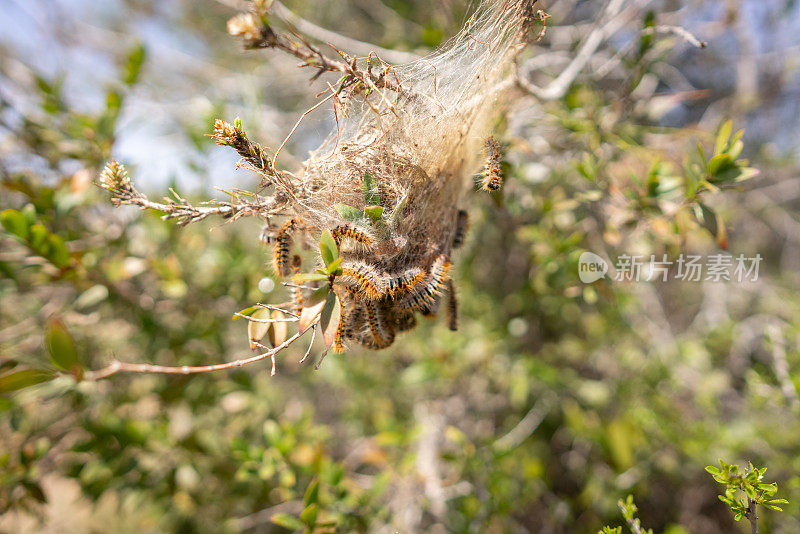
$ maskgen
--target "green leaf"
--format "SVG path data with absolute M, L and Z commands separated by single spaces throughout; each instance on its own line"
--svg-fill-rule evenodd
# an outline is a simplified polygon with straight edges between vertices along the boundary
M 61 237 L 55 234 L 49 234 L 47 238 L 49 249 L 47 256 L 47 259 L 57 267 L 62 268 L 66 267 L 69 263 L 70 257 L 68 250 L 65 243 Z
M 246 308 L 238 312 L 238 314 L 234 314 L 232 317 L 233 320 L 241 319 L 242 317 L 240 316 L 246 316 L 248 317 L 252 315 L 256 310 L 261 309 L 260 307 L 256 306 L 252 306 L 247 308 Z
M 365 212 L 372 222 L 376 222 L 382 219 L 383 213 L 383 207 L 376 205 L 374 206 L 369 206 L 365 208 Z
M 351 206 L 344 204 L 335 204 L 334 207 L 343 219 L 348 222 L 353 222 L 365 218 L 365 215 L 363 211 Z
M 326 330 L 331 321 L 335 307 L 337 302 L 337 298 L 334 292 L 327 293 L 324 307 L 322 308 L 320 321 L 323 331 Z
M 734 181 L 737 183 L 742 182 L 757 176 L 760 172 L 758 169 L 750 167 L 738 167 L 739 172 L 737 176 L 735 177 Z
M 316 525 L 316 521 L 318 514 L 318 504 L 311 504 L 304 509 L 299 518 L 311 529 Z
M 130 51 L 123 71 L 122 82 L 127 85 L 132 85 L 138 80 L 142 67 L 146 57 L 146 47 L 141 43 L 139 43 Z
M 28 223 L 24 214 L 16 210 L 8 209 L 0 213 L 0 222 L 7 232 L 24 240 L 28 239 Z
M 328 230 L 324 230 L 321 235 L 320 250 L 323 261 L 327 267 L 336 260 L 339 256 L 338 248 L 335 241 L 332 236 L 331 232 Z
M 728 142 L 732 131 L 732 121 L 728 120 L 721 126 L 717 134 L 715 145 L 715 154 L 718 155 L 722 154 L 728 146 Z
M 736 168 L 736 165 L 732 157 L 728 153 L 723 153 L 714 156 L 709 162 L 707 167 L 707 171 L 710 176 L 718 178 L 726 171 Z
M 393 223 L 398 219 L 400 214 L 401 214 L 403 209 L 406 205 L 407 201 L 407 197 L 405 194 L 400 200 L 392 211 L 389 217 L 390 221 Z
M 744 143 L 740 140 L 735 140 L 737 141 L 732 142 L 727 152 L 735 161 L 738 158 L 742 151 L 744 147 Z
M 341 322 L 341 304 L 338 297 L 332 291 L 328 296 L 325 307 L 323 309 L 320 323 L 326 347 L 330 348 L 334 344 L 336 335 Z
M 49 234 L 48 230 L 41 224 L 34 224 L 29 229 L 30 234 L 29 239 L 29 244 L 32 250 L 33 250 L 40 255 L 45 256 L 47 252 L 46 241 Z
M 363 187 L 365 206 L 380 205 L 380 196 L 376 181 L 370 173 L 365 173 L 364 178 Z
M 342 258 L 340 257 L 339 257 L 327 267 L 327 271 L 329 275 L 337 274 L 340 270 L 340 267 L 342 262 Z
M 321 287 L 314 291 L 310 297 L 308 303 L 312 305 L 325 301 L 329 292 L 329 288 L 326 284 L 326 286 Z
M 328 274 L 320 273 L 298 273 L 292 277 L 292 282 L 298 283 L 308 281 L 319 281 L 326 280 L 330 277 Z
M 60 320 L 53 320 L 48 323 L 45 334 L 45 343 L 53 363 L 62 370 L 71 372 L 81 368 L 76 347 L 73 339 L 66 327 Z
M 315 477 L 309 485 L 306 490 L 304 497 L 304 505 L 307 506 L 318 502 L 319 490 L 319 480 Z
M 116 91 L 112 90 L 107 93 L 106 98 L 106 108 L 107 112 L 111 115 L 117 115 L 122 105 L 122 97 L 120 93 Z
M 33 204 L 28 203 L 20 212 L 25 216 L 25 220 L 26 220 L 29 226 L 35 224 L 37 219 L 36 209 Z
M 695 215 L 700 225 L 709 231 L 715 239 L 720 247 L 727 248 L 727 234 L 724 223 L 719 215 L 713 210 L 702 202 L 698 202 L 695 211 Z
M 270 519 L 272 523 L 284 528 L 295 531 L 298 530 L 303 530 L 305 526 L 302 521 L 295 517 L 289 514 L 285 513 L 277 513 L 272 515 Z
M 0 376 L 0 394 L 5 394 L 27 387 L 51 380 L 56 376 L 54 372 L 38 369 L 28 369 L 14 372 Z

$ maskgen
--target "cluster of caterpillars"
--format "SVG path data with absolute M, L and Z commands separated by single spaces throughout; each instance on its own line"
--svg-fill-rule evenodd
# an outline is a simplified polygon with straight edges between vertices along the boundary
M 427 269 L 412 267 L 396 272 L 385 271 L 363 260 L 343 258 L 340 275 L 334 279 L 334 288 L 342 306 L 342 317 L 334 339 L 333 351 L 344 352 L 348 343 L 354 342 L 370 349 L 379 350 L 390 346 L 398 333 L 413 329 L 417 325 L 416 313 L 432 319 L 436 315 L 442 298 L 446 294 L 449 328 L 456 331 L 458 324 L 457 298 L 454 285 L 450 276 L 451 264 L 448 254 L 439 254 Z M 276 233 L 262 232 L 262 242 L 273 244 L 273 260 L 275 273 L 284 277 L 299 271 L 300 256 L 292 255 L 293 233 L 304 225 L 300 219 L 294 218 L 287 221 Z M 373 240 L 367 231 L 352 224 L 343 224 L 329 230 L 339 246 L 346 241 L 368 251 L 373 247 Z M 459 211 L 452 245 L 454 249 L 463 243 L 467 222 L 466 211 Z M 293 310 L 299 310 L 303 304 L 302 289 L 289 284 Z
M 341 303 L 342 315 L 333 343 L 333 351 L 344 352 L 348 343 L 354 342 L 370 349 L 377 350 L 389 347 L 399 333 L 413 329 L 417 323 L 416 313 L 428 318 L 436 317 L 441 301 L 447 299 L 448 328 L 455 331 L 458 327 L 458 302 L 454 283 L 450 275 L 451 265 L 449 254 L 438 254 L 430 265 L 410 267 L 395 271 L 383 269 L 367 260 L 376 243 L 367 230 L 354 224 L 344 223 L 329 230 L 340 250 L 343 243 L 362 254 L 344 254 L 340 274 L 333 280 L 334 289 Z M 274 271 L 282 278 L 300 271 L 300 257 L 292 254 L 293 233 L 304 226 L 300 218 L 291 218 L 274 233 L 267 226 L 261 236 L 262 242 L 273 244 Z M 484 190 L 497 190 L 502 184 L 500 165 L 500 145 L 492 136 L 485 141 L 486 162 L 482 176 Z M 453 222 L 452 240 L 447 250 L 454 250 L 463 245 L 468 226 L 468 213 L 459 209 Z M 303 290 L 295 285 L 289 285 L 292 296 L 291 306 L 298 314 L 303 305 Z

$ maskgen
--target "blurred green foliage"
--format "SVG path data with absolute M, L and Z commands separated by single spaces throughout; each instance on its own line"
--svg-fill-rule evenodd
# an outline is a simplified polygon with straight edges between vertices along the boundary
M 670 534 L 735 531 L 734 517 L 703 470 L 714 457 L 749 459 L 769 468 L 789 496 L 800 489 L 797 346 L 800 303 L 777 268 L 781 250 L 746 249 L 762 242 L 742 229 L 745 209 L 718 191 L 755 175 L 742 156 L 742 137 L 725 121 L 714 135 L 658 126 L 631 96 L 641 80 L 664 57 L 658 39 L 642 38 L 622 89 L 585 81 L 575 84 L 562 100 L 542 104 L 532 116 L 501 121 L 496 128 L 509 144 L 506 189 L 489 197 L 476 194 L 469 239 L 456 264 L 463 311 L 462 331 L 452 334 L 440 323 L 425 324 L 384 352 L 328 356 L 320 370 L 297 364 L 305 347 L 282 352 L 276 378 L 258 365 L 224 373 L 189 376 L 118 375 L 100 382 L 82 381 L 84 371 L 103 367 L 111 358 L 175 365 L 200 365 L 236 359 L 248 349 L 244 321 L 230 321 L 232 313 L 258 301 L 285 299 L 281 289 L 262 295 L 257 281 L 271 275 L 255 224 L 207 222 L 181 229 L 152 213 L 113 209 L 92 181 L 113 151 L 119 118 L 145 61 L 144 48 L 134 46 L 108 88 L 105 108 L 91 114 L 69 105 L 56 81 L 39 76 L 28 90 L 39 98 L 36 111 L 13 110 L 3 100 L 4 128 L 25 165 L 0 164 L 2 221 L 0 264 L 0 530 L 70 527 L 80 532 L 352 532 L 381 530 L 475 532 L 591 532 L 618 521 L 618 500 L 632 493 L 637 500 L 621 503 L 624 518 Z M 767 281 L 758 292 L 722 285 L 728 299 L 698 284 L 617 284 L 607 278 L 584 286 L 577 278 L 578 256 L 587 249 L 611 257 L 626 251 L 674 255 L 721 246 L 765 256 Z M 452 28 L 439 10 L 425 22 L 426 3 L 384 2 L 420 26 L 411 46 L 435 46 Z M 762 513 L 762 532 L 798 531 L 799 499 L 790 497 L 784 513 Z M 758 332 L 758 343 L 742 347 L 746 324 Z M 399 32 L 380 43 L 389 46 L 411 38 Z M 786 373 L 775 370 L 782 346 Z M 716 320 L 700 320 L 724 305 Z M 740 229 L 733 240 L 725 228 Z

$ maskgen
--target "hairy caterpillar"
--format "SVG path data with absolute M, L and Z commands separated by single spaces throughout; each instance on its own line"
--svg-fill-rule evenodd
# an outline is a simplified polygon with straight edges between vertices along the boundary
M 468 228 L 469 220 L 467 210 L 459 210 L 457 214 L 455 231 L 452 243 L 452 248 L 456 249 L 463 245 L 464 239 Z
M 332 229 L 331 234 L 335 241 L 337 246 L 341 246 L 341 241 L 344 239 L 349 239 L 367 248 L 370 248 L 372 244 L 372 239 L 365 231 L 351 224 L 342 224 Z
M 289 287 L 292 304 L 294 309 L 293 311 L 299 315 L 302 311 L 304 300 L 302 290 L 302 288 L 292 285 L 289 286 Z M 293 273 L 298 273 L 300 270 L 302 261 L 300 255 L 295 255 L 292 259 L 292 269 Z
M 447 283 L 448 301 L 448 328 L 453 331 L 458 331 L 458 303 L 455 286 L 451 278 Z
M 341 353 L 345 351 L 344 339 L 346 335 L 346 327 L 344 318 L 342 318 L 339 323 L 336 330 L 332 347 L 334 352 Z
M 385 274 L 380 272 L 374 267 L 362 262 L 352 262 L 341 265 L 342 274 L 339 278 L 346 284 L 354 284 L 368 300 L 376 300 L 384 296 L 387 291 L 387 283 Z
M 440 294 L 442 289 L 448 278 L 448 274 L 450 267 L 449 259 L 447 255 L 441 254 L 434 262 L 431 268 L 429 282 L 413 292 L 399 302 L 398 307 L 402 310 L 407 310 L 420 311 L 424 314 L 430 315 L 433 311 L 436 305 L 436 297 Z
M 484 147 L 486 158 L 486 163 L 482 174 L 483 182 L 483 189 L 493 191 L 498 190 L 502 184 L 502 179 L 500 163 L 501 156 L 500 145 L 494 137 L 490 136 L 485 140 Z
M 397 275 L 390 277 L 388 281 L 388 293 L 392 298 L 414 290 L 422 283 L 425 278 L 425 272 L 418 268 L 414 267 L 407 270 Z
M 368 325 L 376 346 L 379 348 L 385 348 L 392 344 L 394 340 L 394 332 L 391 327 L 385 320 L 384 312 L 371 302 L 365 303 Z
M 292 242 L 291 234 L 300 224 L 300 220 L 296 218 L 292 218 L 283 225 L 278 232 L 276 238 L 276 242 L 274 250 L 274 265 L 276 273 L 282 277 L 288 276 L 291 272 L 290 253 Z
M 398 332 L 402 332 L 406 331 L 411 330 L 416 327 L 417 323 L 416 318 L 414 314 L 410 312 L 405 312 L 394 316 L 394 322 L 393 320 L 394 329 Z

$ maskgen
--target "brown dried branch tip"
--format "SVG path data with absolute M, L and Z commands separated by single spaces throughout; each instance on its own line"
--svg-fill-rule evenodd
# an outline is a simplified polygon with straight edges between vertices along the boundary
M 350 341 L 374 350 L 391 346 L 397 334 L 416 326 L 415 314 L 434 317 L 446 287 L 451 329 L 457 325 L 455 288 L 449 276 L 452 250 L 462 244 L 467 223 L 465 208 L 472 190 L 472 177 L 480 167 L 483 151 L 486 189 L 500 188 L 500 148 L 490 130 L 501 110 L 501 92 L 514 87 L 507 80 L 515 56 L 525 44 L 533 18 L 535 0 L 489 0 L 483 3 L 458 35 L 436 54 L 406 65 L 389 66 L 373 55 L 358 59 L 336 49 L 337 59 L 328 58 L 314 45 L 293 33 L 282 33 L 268 16 L 270 0 L 252 1 L 251 12 L 232 18 L 227 25 L 230 33 L 241 38 L 246 48 L 276 48 L 302 60 L 300 66 L 317 70 L 314 78 L 330 71 L 339 77 L 335 84 L 327 84 L 326 96 L 303 116 L 326 104 L 333 107 L 338 127 L 304 163 L 297 173 L 276 170 L 274 158 L 247 137 L 238 120 L 233 124 L 216 120 L 212 136 L 217 144 L 234 147 L 249 169 L 260 175 L 270 197 L 236 192 L 232 203 L 216 203 L 211 207 L 193 207 L 179 197 L 164 204 L 152 203 L 134 189 L 121 166 L 112 161 L 100 180 L 115 202 L 165 211 L 164 218 L 178 218 L 183 225 L 214 213 L 232 218 L 251 214 L 267 221 L 261 240 L 275 246 L 274 265 L 278 276 L 295 275 L 294 296 L 281 313 L 299 318 L 299 334 L 319 328 L 327 347 L 341 352 Z M 321 238 L 324 246 L 305 274 L 296 274 L 300 265 L 293 254 L 311 245 L 315 251 Z M 329 288 L 322 301 L 309 292 L 320 284 Z M 282 336 L 267 328 L 276 345 L 286 346 Z M 282 217 L 287 223 L 278 231 L 271 218 Z M 305 305 L 294 315 L 298 303 Z

